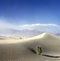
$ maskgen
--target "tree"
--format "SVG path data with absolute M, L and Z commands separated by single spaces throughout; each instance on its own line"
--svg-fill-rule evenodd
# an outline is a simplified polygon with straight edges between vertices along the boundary
M 36 49 L 36 54 L 40 55 L 42 52 L 42 50 L 40 46 L 37 46 Z

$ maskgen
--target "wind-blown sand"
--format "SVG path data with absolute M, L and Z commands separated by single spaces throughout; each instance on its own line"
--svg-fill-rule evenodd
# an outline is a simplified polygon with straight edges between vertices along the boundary
M 0 61 L 60 61 L 60 58 L 53 58 L 40 55 L 38 55 L 32 52 L 31 49 L 35 50 L 36 46 L 40 45 L 42 48 L 42 54 L 56 56 L 60 56 L 60 37 L 52 34 L 47 33 L 43 33 L 43 34 L 33 37 L 24 39 L 20 39 L 16 38 L 17 39 L 8 38 L 4 38 L 0 40 Z

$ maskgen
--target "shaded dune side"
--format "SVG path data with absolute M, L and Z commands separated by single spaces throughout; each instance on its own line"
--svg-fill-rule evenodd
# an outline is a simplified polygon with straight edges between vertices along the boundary
M 51 35 L 48 34 L 48 36 L 46 36 L 46 34 L 42 38 L 39 38 L 40 36 L 39 37 L 38 36 L 35 38 L 35 37 L 24 40 L 21 40 L 25 42 L 22 42 L 21 43 L 19 42 L 19 43 L 12 43 L 12 44 L 0 44 L 0 61 L 3 61 L 5 60 L 8 61 L 8 58 L 10 60 L 12 59 L 12 60 L 15 60 L 15 59 L 22 59 L 23 58 L 24 60 L 21 61 L 29 61 L 29 59 L 31 59 L 32 58 L 32 61 L 36 60 L 35 61 L 39 59 L 40 60 L 41 59 L 41 61 L 45 60 L 40 55 L 37 55 L 35 54 L 36 52 L 35 51 L 36 46 L 38 46 L 38 45 L 42 47 L 42 55 L 46 56 L 46 57 L 53 57 L 53 58 L 58 58 L 59 55 L 58 54 L 60 54 L 60 38 L 55 36 Z M 28 58 L 30 58 L 28 59 Z M 26 40 L 27 40 L 27 41 Z M 54 56 L 54 57 L 53 56 Z M 28 60 L 27 60 L 28 59 Z

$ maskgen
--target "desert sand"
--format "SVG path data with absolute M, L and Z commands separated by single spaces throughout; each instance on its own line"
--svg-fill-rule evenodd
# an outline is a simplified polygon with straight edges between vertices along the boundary
M 40 34 L 40 35 L 29 38 L 22 39 L 16 38 L 10 38 L 6 37 L 8 38 L 4 37 L 0 38 L 0 61 L 60 61 L 60 58 L 54 58 L 43 56 L 41 55 L 47 55 L 56 56 L 60 56 L 60 36 L 57 36 L 52 34 L 46 33 L 42 33 L 44 34 Z M 42 48 L 42 54 L 40 55 L 35 54 L 37 53 L 32 52 L 31 48 L 32 49 L 35 51 L 36 46 L 41 46 Z

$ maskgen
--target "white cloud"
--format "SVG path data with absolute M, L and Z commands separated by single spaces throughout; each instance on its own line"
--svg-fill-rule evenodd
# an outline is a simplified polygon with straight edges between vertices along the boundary
M 56 24 L 30 24 L 18 25 L 19 24 L 16 25 L 12 23 L 6 22 L 0 20 L 0 29 L 12 29 L 21 30 L 28 29 L 26 30 L 31 30 L 36 29 L 37 30 L 41 28 L 41 29 L 45 28 L 44 29 L 48 28 L 52 29 L 51 28 L 59 28 L 60 26 Z M 52 30 L 52 31 L 53 31 L 54 30 Z
M 42 32 L 47 32 L 56 33 L 60 32 L 60 25 L 54 24 L 38 24 L 40 23 L 34 24 L 27 24 L 21 25 L 10 23 L 6 21 L 0 19 L 0 34 L 3 34 L 1 33 L 5 34 L 8 33 L 6 34 L 10 33 L 13 34 L 11 33 L 16 32 L 12 30 L 16 30 L 18 34 L 18 30 L 20 32 L 22 30 L 27 30 L 31 31 L 34 30 Z
M 22 29 L 34 29 L 37 28 L 35 29 L 39 28 L 43 28 L 46 27 L 44 28 L 53 27 L 60 27 L 56 24 L 26 24 L 18 26 Z

